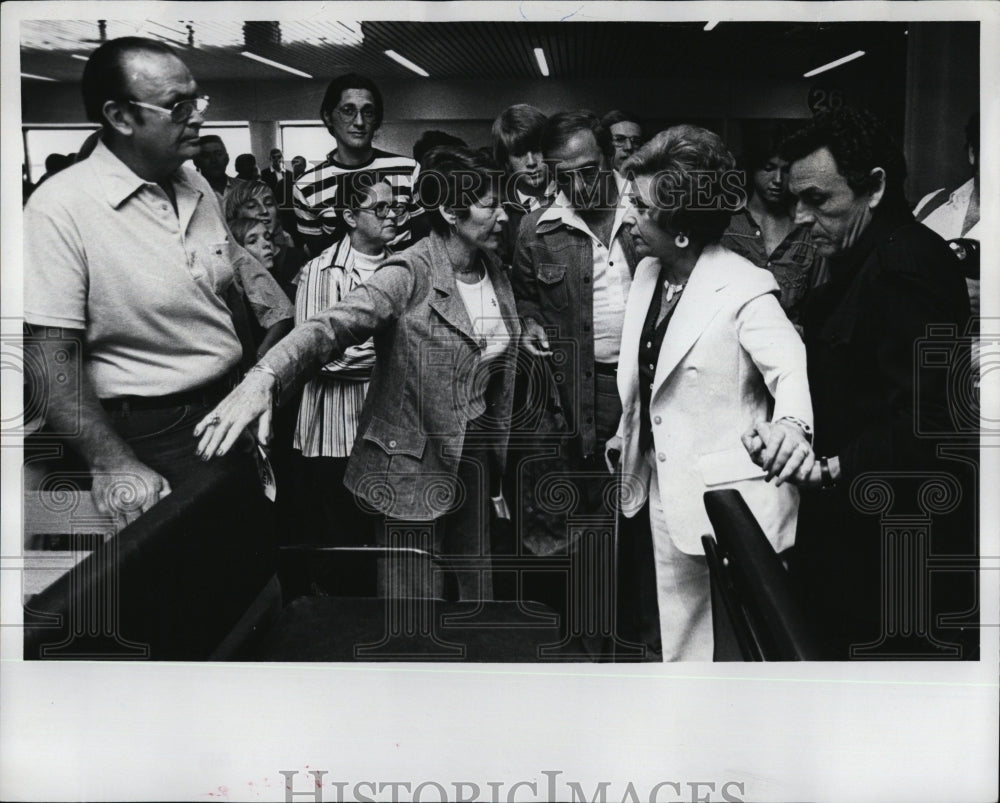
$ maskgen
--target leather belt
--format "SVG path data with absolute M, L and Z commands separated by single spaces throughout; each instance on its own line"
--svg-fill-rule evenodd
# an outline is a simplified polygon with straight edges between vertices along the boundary
M 235 372 L 231 372 L 220 379 L 208 384 L 189 390 L 157 397 L 128 396 L 100 399 L 102 407 L 109 412 L 136 410 L 153 410 L 197 404 L 213 405 L 226 396 L 236 383 L 237 376 Z

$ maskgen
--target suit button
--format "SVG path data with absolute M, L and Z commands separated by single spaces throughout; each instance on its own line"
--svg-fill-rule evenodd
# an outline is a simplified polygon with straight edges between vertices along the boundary
M 660 462 L 664 462 L 666 459 L 666 455 L 661 452 L 657 454 L 657 458 Z
M 396 448 L 397 444 L 397 440 L 390 440 L 388 444 L 390 448 Z
M 586 333 L 591 331 L 591 325 L 589 324 L 584 324 L 583 329 Z
M 593 374 L 593 372 L 588 370 L 588 371 L 585 372 L 585 378 L 592 378 Z
M 658 425 L 662 423 L 662 419 L 659 415 L 653 418 L 654 424 Z
M 583 279 L 584 284 L 589 284 L 591 280 L 589 276 L 584 276 Z

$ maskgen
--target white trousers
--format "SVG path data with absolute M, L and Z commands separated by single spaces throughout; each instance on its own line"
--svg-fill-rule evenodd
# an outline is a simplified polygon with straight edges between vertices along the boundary
M 709 571 L 705 555 L 689 555 L 677 549 L 666 529 L 655 464 L 650 474 L 649 497 L 649 508 L 656 576 L 663 661 L 712 661 L 714 644 Z

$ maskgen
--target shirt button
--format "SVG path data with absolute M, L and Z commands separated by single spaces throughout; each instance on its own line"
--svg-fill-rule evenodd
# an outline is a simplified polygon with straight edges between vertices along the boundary
M 665 461 L 666 457 L 667 456 L 663 453 L 661 452 L 657 454 L 657 459 L 662 462 Z
M 614 266 L 614 262 L 609 260 L 609 266 Z
M 397 440 L 390 440 L 388 444 L 390 448 L 396 448 L 397 444 Z
M 584 276 L 583 280 L 584 284 L 589 284 L 590 282 L 590 277 L 588 276 Z
M 758 230 L 755 232 L 755 236 L 760 236 L 761 233 L 760 230 Z
M 590 324 L 584 324 L 583 328 L 585 332 L 590 332 L 591 328 Z
M 585 378 L 590 378 L 593 376 L 593 372 L 588 370 L 588 371 L 585 372 Z
M 650 363 L 648 367 L 650 371 L 655 370 L 655 365 L 651 363 Z
M 652 382 L 651 384 L 650 382 L 649 389 L 652 390 L 654 386 Z
M 647 341 L 646 344 L 646 348 L 652 348 L 653 345 L 651 341 Z
M 658 425 L 662 423 L 662 419 L 659 415 L 653 418 L 654 424 Z

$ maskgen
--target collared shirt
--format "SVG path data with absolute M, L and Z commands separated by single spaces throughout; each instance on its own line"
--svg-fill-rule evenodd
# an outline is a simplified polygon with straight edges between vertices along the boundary
M 930 203 L 947 190 L 942 188 L 927 195 L 920 201 L 914 210 L 915 218 L 947 240 L 962 238 L 979 239 L 979 219 L 972 220 L 968 229 L 963 230 L 973 193 L 975 181 L 971 179 L 949 195 L 948 200 L 936 208 L 930 208 Z
M 757 266 L 772 271 L 781 289 L 781 306 L 792 321 L 798 323 L 802 302 L 809 289 L 817 284 L 816 275 L 820 268 L 822 260 L 812 243 L 808 225 L 795 226 L 771 254 L 767 253 L 761 228 L 747 209 L 745 208 L 733 214 L 728 228 L 721 240 L 721 245 L 749 260 Z
M 537 209 L 550 204 L 555 197 L 558 190 L 555 181 L 550 181 L 542 195 L 538 196 L 524 193 L 519 189 L 515 189 L 515 194 L 517 202 L 529 213 Z
M 308 382 L 304 388 L 292 445 L 307 457 L 346 457 L 350 455 L 375 362 L 374 342 L 369 339 L 362 343 L 347 348 L 343 356 L 326 364 L 317 378 Z M 341 298 L 370 277 L 378 264 L 387 254 L 374 257 L 362 254 L 352 248 L 349 238 L 345 238 L 305 265 L 299 275 L 299 287 L 296 297 L 296 325 L 337 303 Z
M 550 220 L 557 220 L 586 234 L 592 240 L 593 274 L 593 326 L 594 358 L 597 363 L 618 364 L 626 300 L 631 284 L 631 275 L 620 239 L 628 234 L 621 227 L 630 203 L 623 190 L 624 182 L 616 175 L 619 191 L 619 199 L 611 232 L 610 247 L 605 245 L 593 232 L 572 206 L 565 194 L 560 191 L 552 204 L 539 218 L 539 223 Z
M 131 395 L 153 397 L 190 390 L 220 378 L 237 364 L 242 351 L 224 295 L 233 280 L 233 256 L 227 230 L 212 190 L 203 177 L 183 165 L 172 176 L 177 212 L 162 187 L 140 178 L 100 141 L 88 158 L 54 176 L 32 196 L 24 211 L 25 262 L 24 303 L 26 320 L 31 324 L 84 330 L 85 345 L 84 366 L 99 398 Z
M 293 202 L 299 232 L 313 244 L 319 242 L 328 244 L 340 241 L 348 232 L 336 209 L 338 187 L 345 175 L 361 171 L 372 174 L 376 181 L 388 180 L 393 190 L 393 200 L 412 203 L 418 163 L 411 158 L 374 149 L 371 158 L 363 165 L 349 166 L 337 161 L 336 149 L 328 154 L 326 161 L 299 177 L 293 188 Z M 409 220 L 397 222 L 398 233 L 391 246 L 398 248 L 410 239 Z M 412 210 L 410 218 L 415 216 L 419 210 Z

